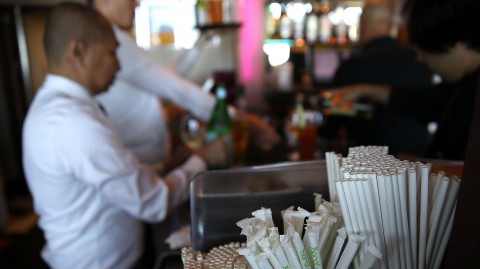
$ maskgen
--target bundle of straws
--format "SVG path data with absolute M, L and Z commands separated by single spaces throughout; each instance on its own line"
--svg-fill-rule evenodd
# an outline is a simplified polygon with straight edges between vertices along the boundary
M 237 224 L 247 238 L 246 243 L 230 243 L 228 251 L 224 248 L 211 252 L 216 254 L 207 259 L 200 253 L 190 250 L 182 250 L 185 268 L 317 269 L 378 268 L 439 268 L 441 264 L 452 227 L 460 181 L 456 176 L 446 177 L 444 172 L 430 173 L 431 165 L 418 162 L 401 161 L 388 154 L 388 148 L 380 146 L 364 146 L 350 148 L 347 158 L 332 152 L 326 153 L 327 175 L 329 183 L 330 202 L 323 199 L 321 194 L 314 194 L 315 212 L 309 212 L 299 207 L 295 211 L 293 206 L 282 211 L 283 235 L 274 224 L 271 209 L 262 208 L 252 213 L 253 217 L 240 220 Z
M 354 269 L 358 267 L 372 246 L 376 248 L 385 257 L 374 264 L 374 268 L 439 268 L 451 233 L 460 181 L 457 176 L 446 177 L 444 172 L 430 173 L 431 165 L 418 162 L 401 161 L 387 154 L 389 148 L 377 146 L 349 148 L 348 156 L 344 158 L 332 152 L 326 153 L 326 158 L 330 197 L 332 201 L 338 201 L 341 207 L 348 239 L 359 237 L 366 237 L 361 243 L 354 260 Z
M 242 220 L 236 223 L 242 230 L 241 234 L 245 235 L 247 238 L 245 247 L 238 249 L 239 254 L 244 256 L 253 269 L 280 269 L 289 268 L 294 269 L 347 268 L 365 237 L 354 235 L 347 241 L 346 231 L 343 226 L 342 213 L 338 203 L 331 203 L 321 199 L 321 195 L 316 194 L 315 205 L 317 209 L 315 212 L 309 212 L 299 207 L 295 211 L 293 206 L 282 211 L 284 229 L 283 234 L 279 234 L 278 227 L 274 226 L 270 209 L 262 208 L 252 213 L 253 217 Z M 382 255 L 372 247 L 360 266 L 365 269 L 370 267 L 374 260 Z

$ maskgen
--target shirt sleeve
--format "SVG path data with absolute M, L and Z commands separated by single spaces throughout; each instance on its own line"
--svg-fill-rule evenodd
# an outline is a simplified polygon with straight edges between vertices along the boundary
M 75 141 L 75 143 L 70 142 L 71 147 L 66 147 L 61 158 L 68 161 L 69 173 L 73 174 L 76 179 L 81 180 L 97 189 L 102 196 L 113 204 L 123 209 L 133 216 L 151 222 L 161 221 L 166 217 L 167 213 L 188 198 L 188 189 L 191 179 L 198 173 L 205 169 L 205 165 L 199 157 L 193 157 L 163 178 L 159 177 L 150 166 L 142 164 L 135 157 L 123 144 L 107 120 L 99 116 L 92 118 L 92 116 L 81 115 L 76 117 L 74 122 L 62 129 L 66 131 L 60 137 L 69 141 Z
M 215 101 L 214 96 L 208 93 L 203 92 L 199 86 L 187 80 L 180 77 L 170 70 L 154 62 L 138 47 L 130 36 L 116 27 L 115 32 L 120 45 L 117 51 L 117 56 L 121 65 L 121 69 L 118 74 L 117 79 L 126 80 L 133 86 L 151 93 L 174 103 L 189 111 L 196 116 L 204 120 L 209 120 Z

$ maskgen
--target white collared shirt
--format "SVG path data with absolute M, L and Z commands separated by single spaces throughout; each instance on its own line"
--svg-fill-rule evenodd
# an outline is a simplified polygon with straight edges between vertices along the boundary
M 142 251 L 142 226 L 140 220 L 154 222 L 163 220 L 169 209 L 184 201 L 188 196 L 188 184 L 193 175 L 205 169 L 205 164 L 200 158 L 193 156 L 183 165 L 169 174 L 162 180 L 155 175 L 150 167 L 139 163 L 137 159 L 125 146 L 114 130 L 113 126 L 86 89 L 80 85 L 63 77 L 49 74 L 30 107 L 24 123 L 23 136 L 23 163 L 28 184 L 34 200 L 35 210 L 40 215 L 39 225 L 45 233 L 46 243 L 41 255 L 52 268 L 129 268 L 137 261 Z M 174 191 L 169 190 L 168 185 L 173 186 Z
M 121 68 L 116 77 L 115 81 L 107 92 L 99 95 L 95 98 L 101 102 L 108 112 L 110 118 L 126 146 L 132 149 L 139 159 L 152 164 L 164 160 L 168 155 L 170 149 L 166 124 L 158 97 L 176 104 L 189 111 L 194 115 L 206 121 L 210 118 L 211 112 L 215 103 L 214 95 L 204 93 L 199 86 L 175 75 L 172 71 L 153 62 L 143 50 L 138 47 L 132 37 L 124 31 L 113 25 L 114 32 L 119 43 L 117 55 Z

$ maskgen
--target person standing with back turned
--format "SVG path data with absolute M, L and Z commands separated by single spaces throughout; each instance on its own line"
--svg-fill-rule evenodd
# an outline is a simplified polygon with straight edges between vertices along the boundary
M 44 39 L 48 65 L 48 74 L 32 103 L 25 119 L 23 131 L 23 165 L 28 185 L 33 197 L 35 210 L 40 217 L 38 225 L 44 232 L 46 243 L 42 251 L 42 257 L 50 267 L 70 269 L 77 268 L 94 269 L 117 268 L 134 268 L 138 262 L 143 250 L 142 236 L 143 226 L 141 221 L 156 222 L 162 221 L 176 206 L 186 201 L 190 181 L 196 174 L 206 169 L 206 165 L 215 165 L 226 157 L 224 140 L 216 140 L 163 178 L 159 178 L 150 166 L 140 163 L 133 153 L 126 148 L 110 122 L 94 98 L 96 94 L 106 91 L 114 79 L 119 66 L 116 56 L 117 42 L 110 24 L 95 10 L 78 3 L 62 3 L 53 8 L 47 21 Z

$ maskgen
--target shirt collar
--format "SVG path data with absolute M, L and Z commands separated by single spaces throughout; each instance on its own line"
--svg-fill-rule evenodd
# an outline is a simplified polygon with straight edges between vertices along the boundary
M 56 91 L 75 98 L 78 99 L 91 101 L 93 98 L 92 94 L 82 85 L 72 80 L 62 76 L 51 74 L 47 74 L 45 81 L 45 84 L 54 85 L 53 89 Z

